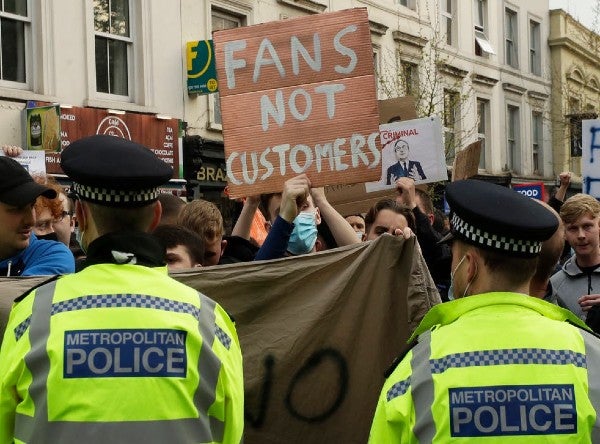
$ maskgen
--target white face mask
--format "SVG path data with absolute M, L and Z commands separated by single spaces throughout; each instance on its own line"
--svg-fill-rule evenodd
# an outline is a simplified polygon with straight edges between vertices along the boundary
M 463 255 L 463 256 L 455 268 L 451 273 L 450 275 L 451 279 L 450 286 L 448 292 L 448 299 L 450 300 L 454 300 L 454 292 L 453 294 L 454 286 L 454 277 L 457 271 L 460 266 L 464 261 L 467 255 Z M 465 297 L 470 286 L 477 274 L 476 272 L 472 279 L 468 282 L 466 287 L 463 293 L 462 297 Z

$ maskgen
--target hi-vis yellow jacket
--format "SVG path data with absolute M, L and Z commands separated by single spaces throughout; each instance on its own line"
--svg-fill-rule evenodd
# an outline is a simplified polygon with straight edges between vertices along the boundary
M 436 306 L 428 313 L 417 330 L 418 342 L 404 357 L 385 382 L 378 403 L 370 434 L 370 443 L 452 443 L 456 442 L 509 443 L 546 443 L 551 442 L 600 443 L 600 339 L 590 333 L 577 317 L 568 311 L 526 295 L 510 293 L 489 293 L 469 297 Z
M 135 265 L 100 264 L 91 266 L 76 274 L 66 276 L 40 287 L 13 307 L 0 352 L 0 444 L 37 442 L 60 443 L 237 443 L 241 440 L 243 428 L 243 388 L 242 357 L 235 327 L 223 309 L 209 298 L 167 276 L 166 267 L 152 268 Z

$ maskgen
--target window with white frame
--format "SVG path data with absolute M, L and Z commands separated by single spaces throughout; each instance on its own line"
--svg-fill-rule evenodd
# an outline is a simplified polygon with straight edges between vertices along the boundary
M 445 154 L 448 166 L 452 164 L 456 153 L 458 122 L 460 110 L 460 96 L 458 92 L 446 89 L 444 91 L 444 110 L 443 114 L 444 138 Z
M 540 23 L 530 20 L 529 25 L 529 43 L 530 47 L 529 52 L 529 67 L 531 73 L 537 75 L 541 75 L 541 66 L 540 27 Z
M 515 173 L 520 173 L 521 164 L 520 157 L 520 111 L 518 106 L 508 105 L 507 108 L 507 142 L 506 165 L 507 169 Z
M 489 100 L 478 98 L 477 101 L 478 134 L 478 139 L 481 143 L 481 153 L 480 157 L 479 168 L 484 169 L 486 168 L 486 147 L 490 139 L 489 134 L 490 104 Z
M 475 55 L 484 57 L 490 54 L 495 54 L 493 47 L 489 41 L 487 35 L 488 35 L 487 28 L 487 0 L 474 0 L 474 25 L 475 47 Z
M 519 68 L 518 59 L 518 31 L 517 12 L 509 8 L 505 8 L 505 63 L 514 68 Z
M 376 80 L 377 85 L 379 83 L 380 71 L 380 56 L 379 54 L 380 50 L 378 46 L 373 45 L 372 47 L 373 53 L 373 59 L 374 73 Z
M 211 22 L 212 32 L 240 27 L 244 25 L 243 18 L 224 10 L 212 8 L 211 13 Z M 222 123 L 220 104 L 220 97 L 218 92 L 210 95 L 212 98 L 213 116 L 213 120 L 211 123 L 220 126 Z
M 542 113 L 537 111 L 532 111 L 532 165 L 534 174 L 539 175 L 543 175 L 543 126 Z
M 416 6 L 416 1 L 414 0 L 397 0 L 400 5 L 414 10 Z
M 402 76 L 404 85 L 404 91 L 406 95 L 418 96 L 419 84 L 419 80 L 418 65 L 407 61 L 401 61 L 402 72 Z
M 130 16 L 131 18 L 129 0 L 93 0 L 94 14 L 96 90 L 101 93 L 123 96 L 129 96 L 130 90 L 129 83 L 131 79 L 130 71 L 133 42 L 131 35 Z
M 441 30 L 445 36 L 445 40 L 446 44 L 451 46 L 455 45 L 456 41 L 455 22 L 455 0 L 442 0 L 441 19 Z
M 27 57 L 28 51 L 27 46 L 31 37 L 30 33 L 31 21 L 30 12 L 28 9 L 28 2 L 25 0 L 2 0 L 0 12 L 0 37 L 1 41 L 0 52 L 0 79 L 4 81 L 23 83 L 27 83 Z

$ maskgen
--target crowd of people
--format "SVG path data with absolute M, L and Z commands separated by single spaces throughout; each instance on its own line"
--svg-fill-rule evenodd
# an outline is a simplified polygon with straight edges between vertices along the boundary
M 385 234 L 415 239 L 443 302 L 430 311 L 414 334 L 412 343 L 391 368 L 379 400 L 370 436 L 372 442 L 431 442 L 445 438 L 529 435 L 560 440 L 579 433 L 586 442 L 600 442 L 600 379 L 593 376 L 600 368 L 600 341 L 593 333 L 600 331 L 600 202 L 583 193 L 567 198 L 571 174 L 560 174 L 560 185 L 548 203 L 538 202 L 498 185 L 471 180 L 453 182 L 445 187 L 451 217 L 435 208 L 428 189 L 417 188 L 412 177 L 396 178 L 395 198 L 382 199 L 364 213 L 340 214 L 328 200 L 323 188 L 313 188 L 305 173 L 286 180 L 281 193 L 247 197 L 231 233 L 225 233 L 223 217 L 216 204 L 199 199 L 189 202 L 158 190 L 172 175 L 171 169 L 143 146 L 115 137 L 93 136 L 76 141 L 61 153 L 61 167 L 73 183 L 70 195 L 50 177 L 32 177 L 13 157 L 21 151 L 9 146 L 0 160 L 0 275 L 5 276 L 49 276 L 48 282 L 16 300 L 0 350 L 0 443 L 88 441 L 90 434 L 107 438 L 126 435 L 150 442 L 239 442 L 244 434 L 242 356 L 234 323 L 218 303 L 169 277 L 164 266 L 170 271 L 303 255 L 369 241 Z M 72 394 L 87 390 L 104 401 L 80 404 Z M 160 390 L 161 402 L 152 397 Z

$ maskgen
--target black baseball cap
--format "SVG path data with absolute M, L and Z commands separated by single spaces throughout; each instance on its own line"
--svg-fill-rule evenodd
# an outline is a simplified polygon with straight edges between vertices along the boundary
M 17 207 L 23 207 L 33 202 L 41 195 L 51 199 L 56 197 L 55 191 L 43 185 L 36 183 L 24 167 L 15 160 L 9 157 L 4 156 L 0 156 L 0 202 Z

